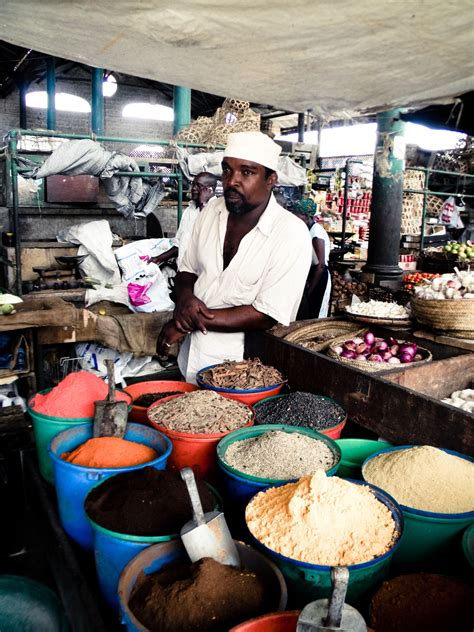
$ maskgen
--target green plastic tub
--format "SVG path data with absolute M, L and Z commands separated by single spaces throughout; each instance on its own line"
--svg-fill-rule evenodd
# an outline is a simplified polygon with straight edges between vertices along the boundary
M 461 544 L 462 532 L 474 522 L 474 511 L 464 513 L 452 514 L 437 513 L 419 510 L 400 504 L 404 516 L 405 526 L 399 547 L 394 557 L 394 561 L 397 565 L 418 567 L 425 564 L 430 564 L 436 559 L 448 559 L 452 556 L 457 556 Z M 418 447 L 411 445 L 388 448 L 380 453 L 384 453 Z M 446 453 L 474 462 L 472 458 L 457 452 L 445 449 Z M 362 467 L 362 475 L 365 465 L 379 454 L 367 458 Z
M 331 567 L 298 561 L 282 555 L 272 550 L 254 538 L 255 545 L 276 563 L 286 580 L 291 604 L 295 607 L 301 608 L 309 602 L 323 598 L 328 598 L 332 592 Z M 346 601 L 353 605 L 370 595 L 374 588 L 378 586 L 387 576 L 393 556 L 399 545 L 404 523 L 403 515 L 397 503 L 389 494 L 370 484 L 352 480 L 353 484 L 363 484 L 369 487 L 376 498 L 389 509 L 396 524 L 397 535 L 392 546 L 385 554 L 367 562 L 348 566 L 349 572 L 349 581 Z
M 54 484 L 54 479 L 53 464 L 48 452 L 48 447 L 53 438 L 61 432 L 83 424 L 88 424 L 92 425 L 94 418 L 63 418 L 45 415 L 34 410 L 35 396 L 33 396 L 28 403 L 27 411 L 32 420 L 34 434 L 40 472 L 43 477 L 52 484 Z M 132 397 L 127 393 L 125 393 L 129 398 L 130 403 L 128 409 L 130 413 L 132 406 Z M 38 393 L 44 395 L 53 389 L 46 389 Z
M 462 542 L 463 550 L 465 558 L 471 568 L 474 568 L 474 522 L 471 526 L 466 529 L 463 535 Z
M 392 447 L 390 443 L 374 440 L 355 438 L 349 438 L 345 439 L 339 439 L 335 441 L 341 451 L 341 461 L 337 473 L 340 478 L 362 480 L 361 470 L 363 462 L 370 456 L 387 448 Z

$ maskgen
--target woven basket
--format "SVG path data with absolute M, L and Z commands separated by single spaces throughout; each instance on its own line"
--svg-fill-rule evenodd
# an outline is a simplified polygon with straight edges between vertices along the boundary
M 393 364 L 393 365 L 383 362 L 374 362 L 354 360 L 346 358 L 343 358 L 334 351 L 334 347 L 338 345 L 338 342 L 332 341 L 326 353 L 329 357 L 349 366 L 369 373 L 383 373 L 391 371 L 402 370 L 409 367 L 420 366 L 429 362 L 432 360 L 432 355 L 429 350 L 418 346 L 417 351 L 423 358 L 422 360 L 408 364 Z M 364 329 L 358 334 L 360 338 L 368 331 L 368 329 Z M 403 344 L 404 340 L 396 340 L 399 344 Z
M 346 340 L 352 337 L 358 336 L 361 330 L 360 326 L 352 322 L 344 321 L 320 322 L 317 321 L 303 326 L 286 335 L 284 339 L 288 341 L 299 345 L 312 351 L 322 351 L 328 348 L 332 344 L 337 344 Z M 319 337 L 324 337 L 324 339 L 318 340 Z
M 411 301 L 412 312 L 417 321 L 440 331 L 463 338 L 474 339 L 474 299 L 446 300 L 426 300 L 413 297 Z

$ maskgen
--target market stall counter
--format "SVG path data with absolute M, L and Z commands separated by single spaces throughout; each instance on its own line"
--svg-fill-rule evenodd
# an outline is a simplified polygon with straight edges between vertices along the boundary
M 350 366 L 327 356 L 324 351 L 313 351 L 284 339 L 285 328 L 278 328 L 275 332 L 249 334 L 246 339 L 246 357 L 258 357 L 264 362 L 276 367 L 287 376 L 290 387 L 294 390 L 323 394 L 333 398 L 347 410 L 350 420 L 395 444 L 426 444 L 455 450 L 474 457 L 474 435 L 473 414 L 442 402 L 441 398 L 449 396 L 448 390 L 465 389 L 474 377 L 474 358 L 467 350 L 449 347 L 426 340 L 422 342 L 432 355 L 432 362 L 416 367 L 401 364 L 399 369 L 385 373 L 369 373 Z M 381 336 L 398 335 L 392 331 L 374 327 L 374 333 Z M 409 342 L 416 341 L 411 334 L 404 332 L 403 338 Z

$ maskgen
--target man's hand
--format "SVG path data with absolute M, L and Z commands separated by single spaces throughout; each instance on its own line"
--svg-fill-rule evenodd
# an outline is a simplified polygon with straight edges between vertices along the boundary
M 203 318 L 210 320 L 214 320 L 214 315 L 201 300 L 197 298 L 190 292 L 186 292 L 177 302 L 174 314 L 176 329 L 183 334 L 186 334 L 198 330 L 205 334 L 207 333 L 207 329 L 203 320 Z
M 162 329 L 158 338 L 157 345 L 157 355 L 163 357 L 168 357 L 171 346 L 183 338 L 185 334 L 179 331 L 176 326 L 173 320 L 167 323 Z

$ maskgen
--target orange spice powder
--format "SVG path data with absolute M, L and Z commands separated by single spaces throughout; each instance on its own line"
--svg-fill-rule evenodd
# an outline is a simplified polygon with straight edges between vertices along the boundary
M 90 439 L 71 452 L 64 452 L 61 456 L 62 459 L 70 463 L 81 466 L 95 468 L 116 468 L 136 466 L 150 461 L 158 457 L 157 452 L 148 446 L 116 437 L 98 437 Z

